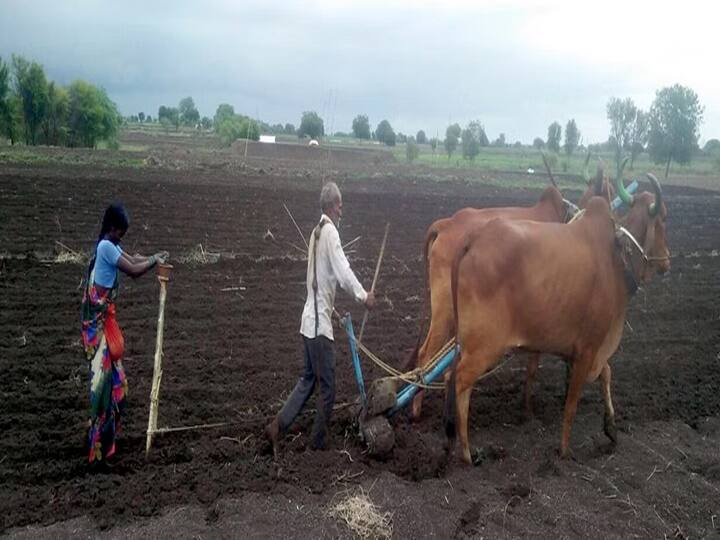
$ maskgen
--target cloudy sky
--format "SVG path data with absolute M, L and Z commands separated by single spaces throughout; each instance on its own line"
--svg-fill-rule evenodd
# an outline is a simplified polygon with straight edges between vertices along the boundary
M 705 108 L 700 141 L 720 136 L 720 76 L 717 72 L 717 37 L 720 8 L 706 0 L 636 2 L 632 0 L 593 2 L 554 0 L 445 0 L 441 2 L 386 0 L 285 1 L 281 0 L 114 1 L 0 0 L 0 56 L 7 61 L 13 52 L 43 64 L 49 78 L 64 84 L 81 77 L 104 87 L 123 114 L 149 113 L 155 116 L 160 104 L 175 105 L 185 96 L 192 95 L 202 115 L 212 116 L 219 103 L 231 103 L 236 111 L 274 123 L 298 123 L 303 110 L 316 110 L 325 120 L 326 130 L 350 131 L 353 117 L 367 113 L 373 126 L 386 117 L 397 131 L 413 134 L 420 129 L 442 135 L 449 122 L 482 121 L 491 140 L 504 131 L 507 140 L 529 142 L 536 136 L 546 137 L 548 124 L 575 118 L 585 143 L 605 140 L 609 133 L 605 107 L 609 97 L 631 97 L 640 108 L 648 109 L 658 88 L 678 83 L 694 88 Z

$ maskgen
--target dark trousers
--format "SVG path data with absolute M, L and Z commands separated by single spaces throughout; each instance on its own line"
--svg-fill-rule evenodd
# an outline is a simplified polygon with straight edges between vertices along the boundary
M 303 336 L 304 348 L 304 368 L 301 376 L 278 416 L 280 432 L 285 432 L 300 413 L 317 385 L 319 385 L 319 393 L 316 414 L 311 436 L 311 444 L 313 448 L 325 448 L 327 440 L 327 427 L 331 416 L 335 398 L 335 362 L 333 342 L 324 336 L 320 336 L 311 339 Z

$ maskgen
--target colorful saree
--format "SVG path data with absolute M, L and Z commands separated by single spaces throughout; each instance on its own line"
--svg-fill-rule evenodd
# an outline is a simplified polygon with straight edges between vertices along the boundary
M 87 360 L 90 362 L 90 423 L 88 435 L 89 453 L 89 462 L 99 461 L 114 455 L 116 435 L 120 432 L 121 420 L 127 393 L 127 382 L 121 359 L 124 347 L 122 334 L 115 318 L 115 302 L 118 292 L 118 282 L 117 277 L 112 288 L 104 289 L 94 285 L 94 269 L 88 274 L 83 293 L 81 311 L 83 343 Z

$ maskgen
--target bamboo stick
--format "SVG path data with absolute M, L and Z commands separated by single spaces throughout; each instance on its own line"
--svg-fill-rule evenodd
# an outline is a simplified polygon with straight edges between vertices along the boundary
M 371 287 L 371 292 L 375 292 L 375 286 L 378 278 L 379 272 L 385 249 L 385 248 L 390 224 L 389 221 L 386 225 L 384 237 L 382 242 L 380 251 L 377 263 L 373 280 Z M 362 341 L 363 334 L 364 332 L 364 328 L 368 318 L 369 310 L 366 308 L 363 318 L 359 335 L 359 341 Z
M 147 434 L 146 443 L 146 456 L 148 455 L 152 444 L 153 436 L 157 431 L 157 421 L 158 415 L 160 386 L 162 375 L 162 367 L 164 327 L 164 315 L 167 293 L 167 284 L 169 277 L 159 275 L 158 278 L 160 284 L 159 303 L 159 310 L 157 328 L 156 346 L 154 360 L 153 376 L 150 397 L 150 405 Z
M 357 242 L 363 237 L 360 236 L 358 236 L 341 247 L 343 248 L 344 251 L 346 249 Z
M 306 253 L 309 248 L 308 244 L 301 230 L 290 211 L 287 206 L 283 202 L 283 206 L 293 223 L 298 233 L 302 239 L 304 244 L 305 244 L 306 249 Z

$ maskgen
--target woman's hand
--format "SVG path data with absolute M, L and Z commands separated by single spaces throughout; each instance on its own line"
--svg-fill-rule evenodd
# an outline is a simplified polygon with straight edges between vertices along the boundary
M 162 264 L 164 264 L 169 258 L 169 252 L 164 250 L 154 254 L 153 256 L 157 262 L 157 263 Z

